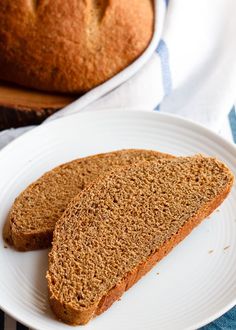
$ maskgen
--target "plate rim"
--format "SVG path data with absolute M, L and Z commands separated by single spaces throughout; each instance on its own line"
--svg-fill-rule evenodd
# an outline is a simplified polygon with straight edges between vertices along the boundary
M 81 118 L 86 121 L 86 117 L 88 118 L 95 117 L 95 122 L 99 117 L 114 116 L 119 115 L 125 122 L 125 116 L 147 116 L 155 118 L 163 118 L 167 123 L 170 119 L 173 124 L 179 127 L 179 124 L 185 124 L 186 127 L 192 129 L 199 134 L 203 133 L 206 138 L 212 138 L 216 142 L 220 142 L 222 146 L 224 146 L 230 154 L 236 157 L 236 145 L 205 126 L 190 119 L 179 116 L 179 115 L 163 113 L 153 111 L 141 110 L 121 110 L 112 108 L 112 109 L 100 110 L 96 112 L 92 111 L 85 112 L 81 112 L 64 117 L 62 117 L 38 126 L 18 137 L 0 150 L 0 162 L 4 159 L 15 145 L 22 144 L 25 140 L 29 139 L 32 134 L 36 134 L 42 130 L 47 130 L 54 129 L 58 124 L 69 121 L 68 123 L 76 117 Z M 224 314 L 236 305 L 236 295 L 235 298 L 217 312 L 214 313 L 201 321 L 196 323 L 185 329 L 188 330 L 199 328 L 215 320 Z M 0 299 L 0 309 L 5 313 L 26 326 L 32 328 L 32 325 L 17 315 L 10 309 L 4 306 L 4 302 Z
M 168 119 L 182 123 L 186 124 L 188 127 L 191 126 L 195 129 L 201 130 L 202 132 L 207 134 L 208 136 L 212 135 L 214 138 L 227 147 L 230 148 L 230 152 L 236 153 L 236 144 L 219 135 L 219 134 L 203 125 L 202 123 L 196 122 L 191 119 L 183 117 L 182 116 L 170 113 L 164 113 L 158 112 L 154 110 L 150 111 L 145 110 L 145 108 L 140 108 L 140 110 L 121 110 L 117 108 L 113 108 L 109 109 L 101 110 L 97 111 L 83 111 L 76 113 L 71 114 L 67 116 L 56 118 L 52 121 L 45 122 L 35 127 L 24 133 L 9 143 L 0 150 L 0 160 L 1 162 L 2 155 L 10 150 L 14 144 L 18 144 L 21 140 L 25 139 L 30 135 L 41 130 L 49 126 L 53 126 L 52 127 L 58 123 L 65 121 L 70 121 L 71 118 L 92 116 L 93 117 L 99 117 L 105 115 L 122 115 L 122 117 L 127 115 L 140 116 L 138 115 L 151 116 L 155 116 L 169 120 Z M 0 137 L 3 132 L 0 133 Z

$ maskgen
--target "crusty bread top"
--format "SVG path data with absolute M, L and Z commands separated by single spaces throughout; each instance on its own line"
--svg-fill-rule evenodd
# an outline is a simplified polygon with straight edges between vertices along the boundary
M 5 229 L 4 234 L 5 239 L 16 248 L 20 250 L 29 250 L 43 248 L 50 246 L 53 231 L 56 222 L 61 216 L 71 199 L 74 197 L 103 172 L 111 171 L 111 167 L 129 165 L 144 160 L 153 160 L 159 158 L 168 158 L 173 156 L 153 151 L 134 149 L 127 149 L 83 158 L 75 160 L 57 167 L 47 173 L 26 188 L 16 199 L 11 209 Z
M 111 172 L 101 179 L 93 183 L 71 202 L 61 218 L 56 225 L 53 237 L 53 246 L 49 256 L 49 270 L 47 276 L 51 299 L 58 302 L 65 307 L 69 306 L 79 313 L 91 310 L 91 306 L 97 306 L 102 298 L 131 271 L 161 247 L 201 210 L 212 202 L 223 192 L 228 193 L 233 183 L 233 175 L 225 165 L 215 159 L 198 156 L 194 157 L 178 158 L 171 160 L 158 160 L 151 162 L 144 162 L 130 168 L 120 168 Z M 68 315 L 60 315 L 64 320 L 68 320 Z
M 5 0 L 1 1 L 0 18 L 0 79 L 16 83 L 25 86 L 47 91 L 51 91 L 75 93 L 83 93 L 107 80 L 123 69 L 136 59 L 146 48 L 152 37 L 154 16 L 152 0 L 52 0 Z

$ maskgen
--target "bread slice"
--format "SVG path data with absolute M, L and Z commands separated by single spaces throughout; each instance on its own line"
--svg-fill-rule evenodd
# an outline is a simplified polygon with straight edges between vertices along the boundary
M 146 273 L 177 244 L 184 238 L 226 198 L 233 184 L 233 175 L 225 165 L 213 158 L 197 156 L 192 157 L 158 160 L 151 162 L 143 162 L 129 168 L 121 168 L 114 170 L 101 179 L 94 182 L 72 201 L 55 227 L 52 249 L 49 255 L 49 269 L 47 275 L 50 302 L 52 309 L 58 318 L 69 324 L 85 324 L 94 316 L 103 312 L 128 289 Z
M 51 244 L 53 230 L 56 222 L 61 216 L 71 199 L 84 189 L 92 181 L 103 172 L 109 171 L 112 167 L 117 166 L 131 165 L 139 161 L 146 160 L 151 160 L 166 157 L 174 157 L 169 155 L 153 151 L 133 149 L 134 150 L 124 150 L 78 159 L 55 168 L 44 175 L 25 189 L 14 202 L 4 229 L 4 236 L 5 240 L 19 250 L 25 251 L 49 247 Z

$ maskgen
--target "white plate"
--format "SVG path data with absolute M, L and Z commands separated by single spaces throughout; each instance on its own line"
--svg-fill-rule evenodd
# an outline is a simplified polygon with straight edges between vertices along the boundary
M 236 190 L 234 186 L 230 196 L 220 208 L 220 212 L 216 212 L 196 229 L 147 275 L 125 294 L 120 301 L 114 304 L 107 312 L 93 320 L 82 329 L 87 330 L 118 330 L 187 329 L 195 329 L 209 322 L 224 313 L 236 303 Z M 43 173 L 59 164 L 81 156 L 125 148 L 148 148 L 178 155 L 191 155 L 199 152 L 217 157 L 229 165 L 236 175 L 236 148 L 208 130 L 182 119 L 157 113 L 109 111 L 81 114 L 57 120 L 39 127 L 21 137 L 0 152 L 0 226 L 1 231 L 9 209 L 18 193 Z M 68 329 L 72 328 L 56 320 L 53 316 L 48 305 L 45 275 L 47 264 L 47 251 L 21 253 L 5 247 L 1 237 L 0 242 L 0 307 L 15 318 L 29 326 L 41 330 Z

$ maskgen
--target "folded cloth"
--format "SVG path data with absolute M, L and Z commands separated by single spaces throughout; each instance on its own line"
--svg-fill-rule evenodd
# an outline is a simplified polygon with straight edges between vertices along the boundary
M 236 22 L 235 18 L 236 6 L 236 0 L 217 0 L 213 2 L 209 0 L 171 0 L 155 0 L 156 23 L 154 36 L 150 45 L 143 55 L 134 63 L 115 77 L 100 86 L 89 92 L 73 103 L 50 117 L 46 120 L 54 120 L 60 117 L 74 114 L 80 111 L 98 111 L 102 109 L 129 109 L 166 112 L 183 116 L 198 122 L 216 131 L 227 138 L 236 141 L 236 118 L 234 105 L 236 97 L 236 44 L 235 40 Z M 233 309 L 220 319 L 205 327 L 203 329 L 236 329 L 236 309 Z M 0 133 L 0 148 L 15 138 L 33 127 L 7 130 Z M 16 322 L 9 317 L 0 312 L 0 329 L 11 330 L 16 329 Z M 25 329 L 18 322 L 17 329 Z

